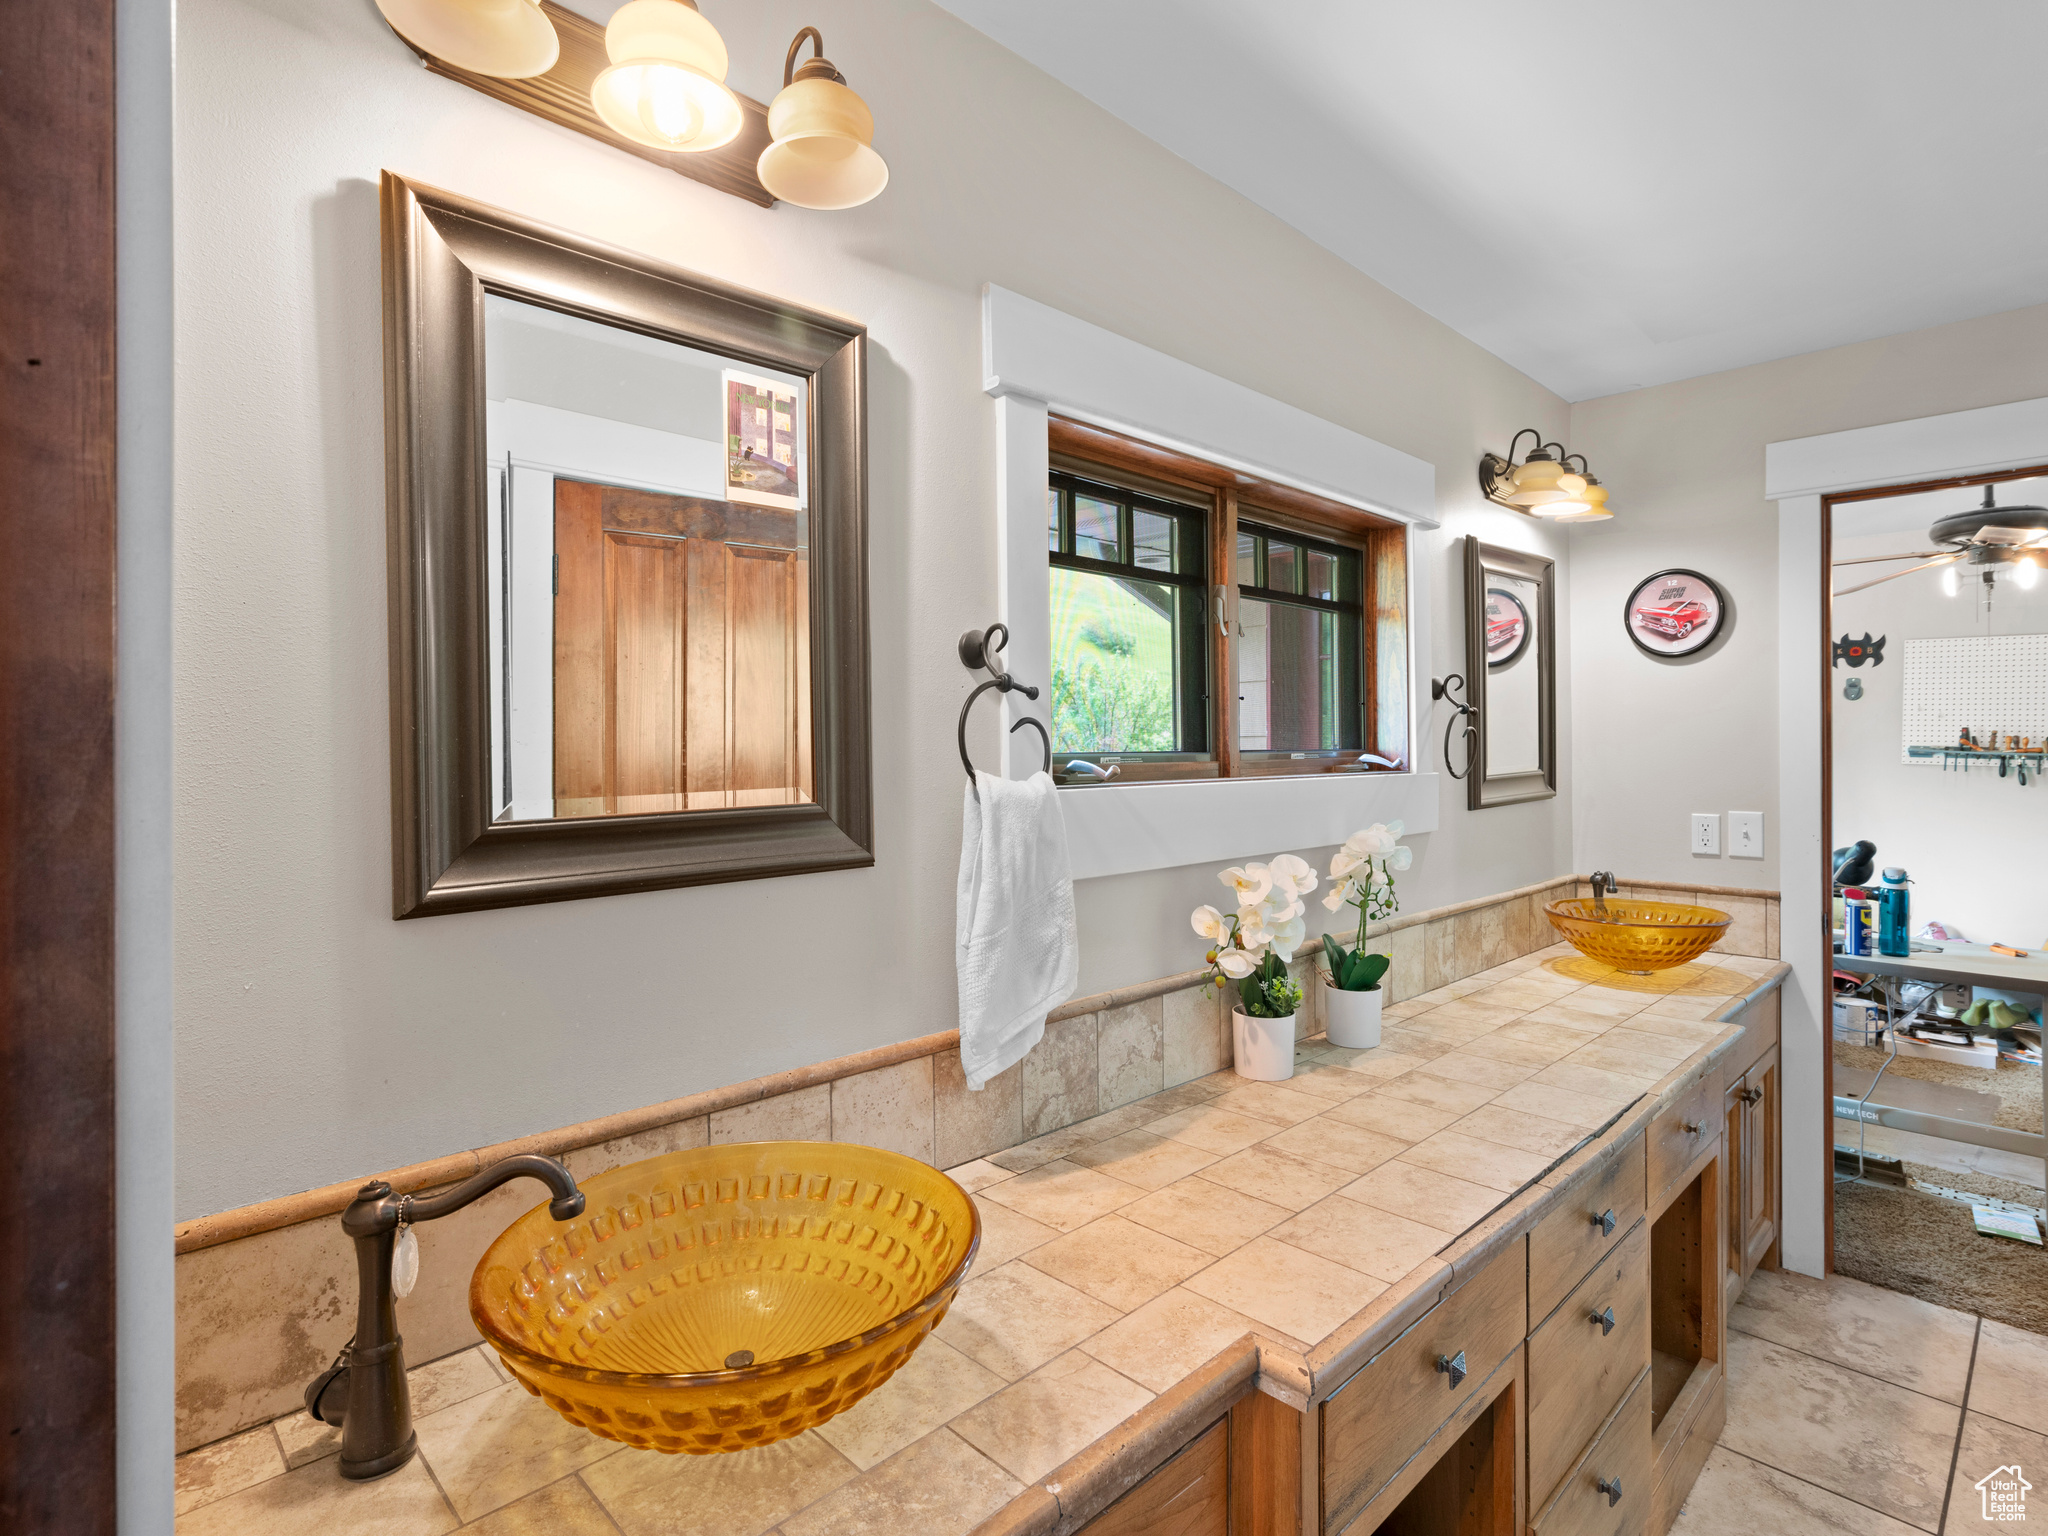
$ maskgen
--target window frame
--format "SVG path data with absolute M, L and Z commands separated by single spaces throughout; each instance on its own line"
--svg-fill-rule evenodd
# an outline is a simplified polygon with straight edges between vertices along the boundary
M 1205 631 L 1209 639 L 1210 751 L 1198 760 L 1149 761 L 1122 754 L 1056 753 L 1056 776 L 1063 787 L 1161 779 L 1301 777 L 1352 771 L 1362 752 L 1393 760 L 1397 767 L 1364 766 L 1372 774 L 1412 771 L 1408 691 L 1410 654 L 1407 527 L 1403 522 L 1048 412 L 1049 477 L 1063 473 L 1189 506 L 1207 506 L 1209 602 Z M 1237 688 L 1215 684 L 1236 679 L 1241 593 L 1235 578 L 1235 554 L 1240 515 L 1246 524 L 1360 556 L 1360 636 L 1361 746 L 1294 756 L 1291 752 L 1239 747 Z M 1118 779 L 1069 778 L 1058 772 L 1059 764 L 1116 760 Z M 1226 623 L 1215 622 L 1219 600 Z M 1285 595 L 1313 606 L 1316 600 Z
M 1240 774 L 1269 771 L 1266 765 L 1274 763 L 1305 764 L 1292 772 L 1315 772 L 1317 767 L 1347 764 L 1367 749 L 1369 698 L 1366 684 L 1372 641 L 1365 599 L 1372 555 L 1363 544 L 1344 541 L 1325 531 L 1310 533 L 1265 516 L 1258 508 L 1244 506 L 1240 498 L 1240 511 L 1252 514 L 1239 517 L 1232 530 L 1233 582 L 1238 609 L 1247 600 L 1333 614 L 1356 622 L 1358 682 L 1356 701 L 1340 700 L 1339 708 L 1355 706 L 1358 712 L 1357 745 L 1303 750 L 1244 747 L 1239 733 Z M 1273 587 L 1234 581 L 1236 545 L 1247 532 L 1269 543 L 1275 536 L 1307 552 L 1312 550 L 1358 560 L 1358 599 L 1322 599 Z M 1244 638 L 1241 618 L 1233 620 L 1233 642 Z M 1264 575 L 1265 554 L 1260 552 L 1258 573 Z

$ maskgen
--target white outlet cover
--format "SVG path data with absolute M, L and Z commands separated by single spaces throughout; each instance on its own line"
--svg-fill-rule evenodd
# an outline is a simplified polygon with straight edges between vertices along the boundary
M 1690 820 L 1691 832 L 1689 843 L 1689 852 L 1696 856 L 1719 856 L 1721 851 L 1720 834 L 1720 817 L 1718 813 L 1693 813 Z
M 1728 813 L 1729 831 L 1729 857 L 1762 859 L 1765 855 L 1764 838 L 1764 812 L 1732 811 Z

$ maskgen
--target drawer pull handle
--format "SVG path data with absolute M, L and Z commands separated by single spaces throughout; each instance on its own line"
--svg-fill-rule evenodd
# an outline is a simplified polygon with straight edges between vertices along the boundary
M 1454 1355 L 1437 1355 L 1434 1368 L 1439 1372 L 1448 1375 L 1450 1388 L 1455 1391 L 1467 1377 L 1468 1373 L 1465 1353 L 1461 1350 Z
M 1744 1104 L 1753 1106 L 1765 1096 L 1763 1090 L 1754 1087 L 1742 1090 L 1739 1096 Z
M 1612 1236 L 1616 1226 L 1616 1218 L 1613 1210 L 1610 1208 L 1602 1212 L 1591 1216 L 1591 1223 L 1601 1229 L 1603 1236 Z
M 1590 1321 L 1600 1326 L 1604 1337 L 1610 1334 L 1616 1325 L 1615 1315 L 1611 1305 L 1601 1311 L 1593 1312 L 1590 1316 Z
M 1702 1123 L 1689 1121 L 1683 1124 L 1683 1129 L 1689 1137 L 1697 1137 L 1702 1134 L 1704 1127 Z
M 1621 1480 L 1618 1476 L 1612 1479 L 1598 1479 L 1596 1483 L 1597 1490 L 1606 1496 L 1610 1508 L 1617 1505 L 1622 1495 L 1622 1485 Z

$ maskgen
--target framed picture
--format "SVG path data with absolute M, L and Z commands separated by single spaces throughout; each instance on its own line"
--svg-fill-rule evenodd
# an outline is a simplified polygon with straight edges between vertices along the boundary
M 1715 582 L 1694 570 L 1671 569 L 1656 573 L 1635 586 L 1624 606 L 1624 624 L 1631 639 L 1644 653 L 1661 658 L 1681 657 L 1700 651 L 1718 635 L 1726 614 L 1726 597 Z
M 804 508 L 804 462 L 800 395 L 792 381 L 727 370 L 722 374 L 726 393 L 726 453 L 725 497 L 728 501 L 795 510 Z
M 1485 610 L 1485 641 L 1488 670 L 1499 670 L 1512 664 L 1522 656 L 1528 645 L 1531 633 L 1531 622 L 1526 606 L 1515 593 L 1499 587 L 1490 587 L 1487 592 Z

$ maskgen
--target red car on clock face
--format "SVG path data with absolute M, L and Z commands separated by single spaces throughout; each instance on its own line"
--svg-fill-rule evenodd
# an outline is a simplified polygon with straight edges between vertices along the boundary
M 1709 620 L 1708 611 L 1703 604 L 1688 598 L 1636 609 L 1635 616 L 1639 625 L 1654 633 L 1674 639 L 1682 639 Z

